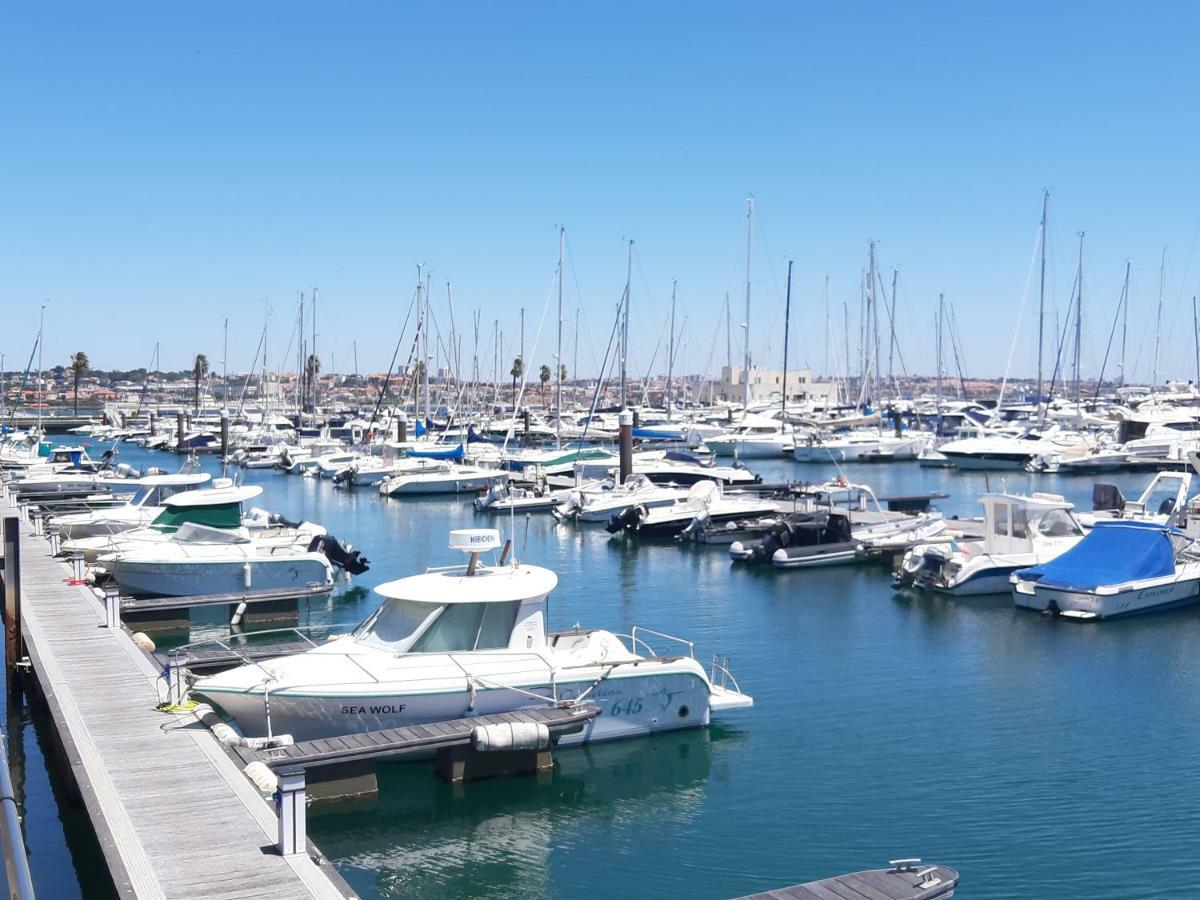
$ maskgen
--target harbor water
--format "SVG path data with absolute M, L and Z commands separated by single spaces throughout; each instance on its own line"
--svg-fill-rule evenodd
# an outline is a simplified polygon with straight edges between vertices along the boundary
M 550 601 L 550 627 L 601 627 L 623 632 L 638 624 L 691 639 L 702 662 L 719 652 L 756 706 L 706 729 L 559 752 L 554 774 L 451 786 L 437 781 L 429 764 L 387 765 L 375 799 L 312 810 L 309 834 L 363 897 L 666 896 L 729 897 L 914 856 L 959 868 L 963 898 L 1038 896 L 1105 898 L 1194 896 L 1200 880 L 1200 638 L 1200 606 L 1117 621 L 1083 623 L 1048 619 L 1015 607 L 1008 595 L 960 599 L 894 592 L 881 564 L 787 571 L 731 565 L 726 549 L 610 537 L 602 528 L 558 524 L 547 514 L 513 517 L 476 513 L 467 498 L 399 500 L 267 470 L 243 473 L 265 489 L 257 504 L 292 518 L 310 518 L 367 553 L 372 569 L 333 595 L 302 606 L 301 624 L 346 626 L 362 620 L 376 605 L 371 586 L 456 559 L 445 543 L 451 528 L 500 527 L 522 561 L 552 568 L 561 580 Z M 848 479 L 870 483 L 879 495 L 948 492 L 938 506 L 948 514 L 977 515 L 983 490 L 1051 491 L 1089 508 L 1093 478 L 1048 475 L 961 473 L 902 464 L 843 467 Z M 26 719 L 11 735 L 26 750 L 26 825 L 35 877 L 64 897 L 86 895 L 95 862 L 81 852 L 73 872 L 62 863 L 62 846 L 79 847 L 79 812 L 57 803 L 46 778 L 44 755 Z M 753 461 L 766 481 L 830 478 L 833 466 Z M 178 460 L 125 445 L 121 462 L 174 468 Z M 1122 474 L 1104 478 L 1136 497 L 1151 475 Z M 192 638 L 228 633 L 215 612 L 193 628 Z

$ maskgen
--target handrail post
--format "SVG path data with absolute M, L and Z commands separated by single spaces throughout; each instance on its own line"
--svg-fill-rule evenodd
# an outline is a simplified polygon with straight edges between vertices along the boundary
M 74 581 L 83 581 L 85 572 L 84 561 L 84 555 L 81 551 L 76 551 L 71 554 L 72 576 Z
M 57 557 L 61 548 L 61 532 L 59 526 L 55 525 L 51 525 L 48 533 L 51 555 Z
M 301 855 L 307 851 L 305 773 L 303 767 L 287 767 L 277 770 L 278 783 L 275 798 L 278 815 L 278 838 L 277 845 L 281 856 Z

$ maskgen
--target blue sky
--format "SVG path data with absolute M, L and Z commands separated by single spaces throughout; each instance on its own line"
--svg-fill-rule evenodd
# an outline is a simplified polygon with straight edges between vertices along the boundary
M 898 268 L 900 346 L 910 371 L 932 372 L 932 320 L 939 291 L 954 303 L 969 375 L 1002 375 L 1035 242 L 1043 187 L 1051 190 L 1049 294 L 1062 317 L 1071 292 L 1078 230 L 1087 230 L 1083 354 L 1086 373 L 1098 371 L 1127 258 L 1134 265 L 1127 365 L 1136 378 L 1149 379 L 1160 254 L 1167 247 L 1162 374 L 1192 375 L 1191 298 L 1200 285 L 1197 87 L 1192 42 L 1200 17 L 1195 5 L 1039 4 L 326 4 L 270 3 L 17 5 L 8 9 L 0 36 L 3 202 L 0 208 L 0 345 L 10 369 L 24 364 L 46 298 L 48 362 L 84 348 L 98 367 L 145 365 L 159 340 L 164 368 L 184 367 L 197 351 L 220 360 L 222 322 L 230 317 L 230 369 L 249 368 L 268 301 L 273 355 L 288 342 L 298 291 L 321 288 L 320 347 L 325 369 L 349 370 L 355 339 L 362 370 L 386 369 L 411 297 L 417 262 L 430 266 L 443 324 L 446 280 L 453 281 L 459 325 L 481 310 L 485 371 L 491 373 L 491 322 L 500 319 L 509 359 L 520 306 L 528 309 L 527 356 L 532 366 L 552 360 L 552 308 L 536 350 L 533 342 L 556 264 L 558 224 L 568 228 L 567 335 L 581 306 L 580 371 L 590 373 L 603 351 L 625 274 L 625 238 L 636 239 L 631 368 L 644 371 L 662 333 L 673 279 L 679 279 L 679 321 L 688 316 L 687 370 L 699 372 L 724 362 L 723 297 L 728 290 L 739 309 L 744 289 L 745 197 L 757 197 L 751 341 L 756 361 L 780 361 L 785 259 L 795 259 L 791 359 L 825 369 L 825 276 L 839 324 L 842 301 L 857 315 L 859 273 L 874 238 L 885 277 Z M 1013 370 L 1033 372 L 1036 281 L 1026 305 Z

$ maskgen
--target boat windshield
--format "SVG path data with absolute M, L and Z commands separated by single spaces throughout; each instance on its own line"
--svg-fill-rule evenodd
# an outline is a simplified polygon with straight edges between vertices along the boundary
M 129 506 L 138 507 L 145 505 L 147 501 L 155 491 L 156 487 L 152 485 L 147 485 L 139 488 L 129 501 Z
M 154 519 L 150 526 L 163 531 L 174 531 L 187 522 L 216 528 L 233 529 L 241 526 L 241 508 L 238 502 L 211 505 L 167 507 Z
M 439 613 L 443 607 L 439 604 L 435 604 L 403 600 L 389 600 L 377 609 L 354 633 L 355 639 L 365 644 L 392 651 L 400 651 L 428 620 Z

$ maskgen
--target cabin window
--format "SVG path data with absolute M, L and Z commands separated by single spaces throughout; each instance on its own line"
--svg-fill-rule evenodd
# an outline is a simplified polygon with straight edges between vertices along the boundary
M 240 503 L 230 503 L 191 507 L 182 506 L 176 507 L 167 506 L 155 519 L 151 524 L 157 529 L 165 531 L 174 531 L 187 522 L 223 529 L 232 529 L 242 526 Z
M 1044 515 L 1038 525 L 1038 532 L 1045 537 L 1062 537 L 1078 535 L 1079 531 L 1074 520 L 1066 511 L 1058 509 L 1052 509 Z
M 442 614 L 418 639 L 411 648 L 413 652 L 455 652 L 507 648 L 520 601 L 507 602 L 447 604 Z
M 414 634 L 442 608 L 441 605 L 399 600 L 390 600 L 385 603 L 356 630 L 355 637 L 363 643 L 393 650 L 400 650 L 400 645 Z
M 1020 538 L 1024 539 L 1029 537 L 1028 520 L 1027 510 L 1022 507 L 1014 507 L 1011 511 L 1011 536 L 1015 538 Z
M 993 530 L 995 535 L 1008 537 L 1009 531 L 1009 508 L 1008 504 L 996 504 L 994 507 L 994 526 Z

